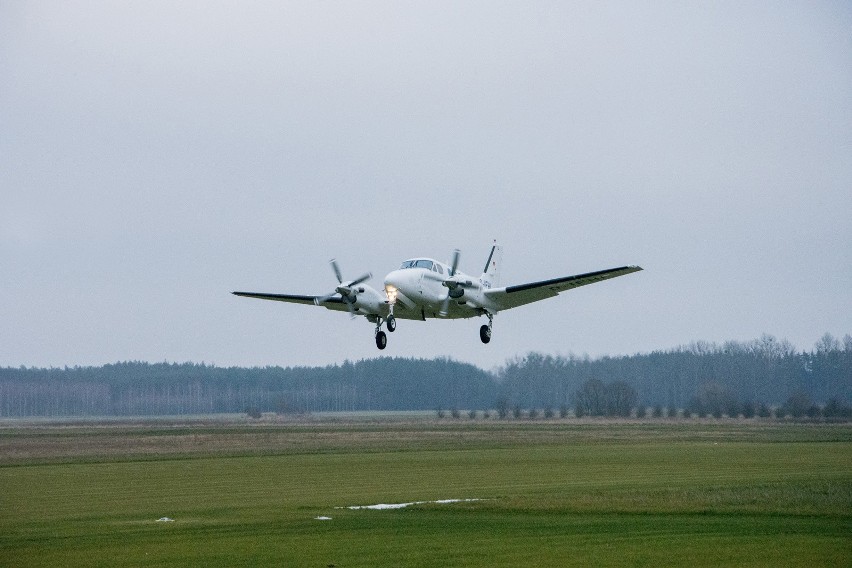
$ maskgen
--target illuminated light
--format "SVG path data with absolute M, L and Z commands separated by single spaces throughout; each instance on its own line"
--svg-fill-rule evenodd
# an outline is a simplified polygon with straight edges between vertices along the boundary
M 391 304 L 396 302 L 398 292 L 397 288 L 391 285 L 385 285 L 385 289 L 388 300 Z

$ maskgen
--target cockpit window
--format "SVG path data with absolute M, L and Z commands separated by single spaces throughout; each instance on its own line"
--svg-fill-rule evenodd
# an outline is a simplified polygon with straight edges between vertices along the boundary
M 441 265 L 439 264 L 435 264 L 438 273 L 443 274 L 443 269 Z
M 429 260 L 419 259 L 421 260 L 412 260 L 404 261 L 400 267 L 400 269 L 417 268 L 422 268 L 428 270 L 433 270 L 433 262 Z

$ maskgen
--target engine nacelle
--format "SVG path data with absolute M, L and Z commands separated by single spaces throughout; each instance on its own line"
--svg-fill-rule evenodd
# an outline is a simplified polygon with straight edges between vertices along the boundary
M 384 303 L 380 298 L 369 293 L 363 293 L 358 295 L 354 307 L 358 308 L 361 311 L 374 314 L 380 313 L 382 306 Z

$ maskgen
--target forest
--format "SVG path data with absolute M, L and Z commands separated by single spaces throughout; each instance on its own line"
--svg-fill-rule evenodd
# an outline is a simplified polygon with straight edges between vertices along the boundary
M 847 416 L 852 398 L 852 335 L 840 340 L 826 333 L 810 351 L 800 351 L 786 341 L 767 335 L 753 341 L 716 343 L 698 342 L 664 351 L 624 356 L 557 356 L 534 353 L 510 360 L 492 372 L 447 358 L 437 359 L 378 358 L 321 367 L 220 367 L 196 363 L 122 362 L 94 367 L 38 368 L 0 368 L 0 417 L 32 417 L 194 415 L 243 412 L 293 414 L 334 411 L 443 410 L 495 411 L 499 417 L 520 416 L 523 408 L 528 416 L 581 415 L 613 415 L 624 416 L 681 412 L 699 415 L 755 416 L 774 408 L 793 416 Z

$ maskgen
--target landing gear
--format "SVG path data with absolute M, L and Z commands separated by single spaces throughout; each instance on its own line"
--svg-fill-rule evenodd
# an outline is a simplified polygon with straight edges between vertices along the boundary
M 493 315 L 489 313 L 484 314 L 488 317 L 489 323 L 486 325 L 482 325 L 480 329 L 480 338 L 482 343 L 486 344 L 490 342 L 492 333 Z
M 376 343 L 377 347 L 381 350 L 385 349 L 387 342 L 387 337 L 384 331 L 378 331 L 375 336 Z
M 375 337 L 376 345 L 379 350 L 384 350 L 387 345 L 387 336 L 385 332 L 381 330 L 383 323 L 386 323 L 388 331 L 394 331 L 396 327 L 395 317 L 391 314 L 384 322 L 381 317 L 377 317 L 375 321 L 376 325 L 375 330 Z

